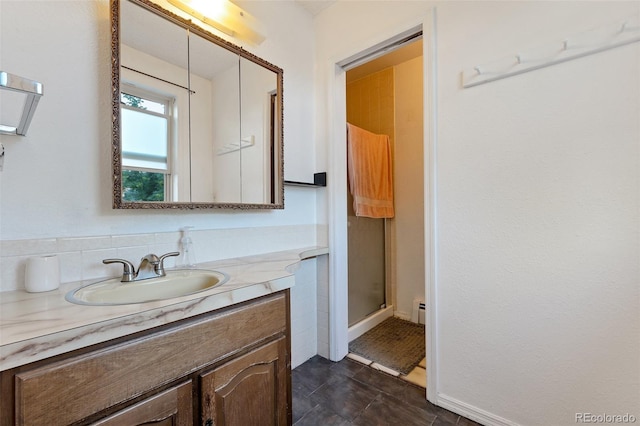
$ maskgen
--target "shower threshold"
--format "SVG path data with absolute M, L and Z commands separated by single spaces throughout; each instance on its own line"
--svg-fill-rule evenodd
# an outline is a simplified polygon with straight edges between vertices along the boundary
M 386 319 L 393 316 L 393 306 L 388 306 L 369 315 L 363 319 L 348 328 L 348 341 L 350 342 L 354 340 L 381 323 Z

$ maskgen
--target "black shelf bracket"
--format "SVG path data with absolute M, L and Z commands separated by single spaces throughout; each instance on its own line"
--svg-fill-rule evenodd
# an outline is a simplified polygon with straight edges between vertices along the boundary
M 326 187 L 326 172 L 322 172 L 318 173 L 314 173 L 314 183 L 294 181 L 285 180 L 284 183 L 286 185 L 293 186 L 316 187 Z

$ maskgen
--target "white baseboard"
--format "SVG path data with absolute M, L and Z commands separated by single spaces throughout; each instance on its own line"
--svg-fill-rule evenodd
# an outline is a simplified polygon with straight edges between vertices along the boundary
M 412 321 L 411 314 L 401 311 L 396 311 L 393 316 L 406 321 Z
M 443 394 L 438 394 L 436 405 L 449 410 L 467 418 L 473 420 L 486 426 L 520 426 L 519 424 L 486 411 Z

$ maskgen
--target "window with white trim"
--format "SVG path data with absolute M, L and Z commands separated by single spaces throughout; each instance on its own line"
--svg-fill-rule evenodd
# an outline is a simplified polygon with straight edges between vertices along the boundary
M 122 196 L 124 201 L 170 201 L 170 172 L 171 120 L 174 98 L 165 97 L 136 87 L 123 84 L 120 96 L 121 110 L 122 189 Z

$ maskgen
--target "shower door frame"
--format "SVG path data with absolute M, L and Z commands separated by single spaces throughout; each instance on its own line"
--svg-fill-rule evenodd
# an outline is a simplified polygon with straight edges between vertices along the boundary
M 328 170 L 332 178 L 328 185 L 329 229 L 329 356 L 332 361 L 339 361 L 348 354 L 348 299 L 347 230 L 346 198 L 347 184 L 346 159 L 346 71 L 343 64 L 355 58 L 369 56 L 372 49 L 386 41 L 397 40 L 401 35 L 422 30 L 423 37 L 424 101 L 424 151 L 425 249 L 425 279 L 427 400 L 438 404 L 437 314 L 436 211 L 436 170 L 435 157 L 437 137 L 437 73 L 436 7 L 432 7 L 422 18 L 351 53 L 329 61 L 328 87 L 331 94 L 329 109 L 330 133 Z

